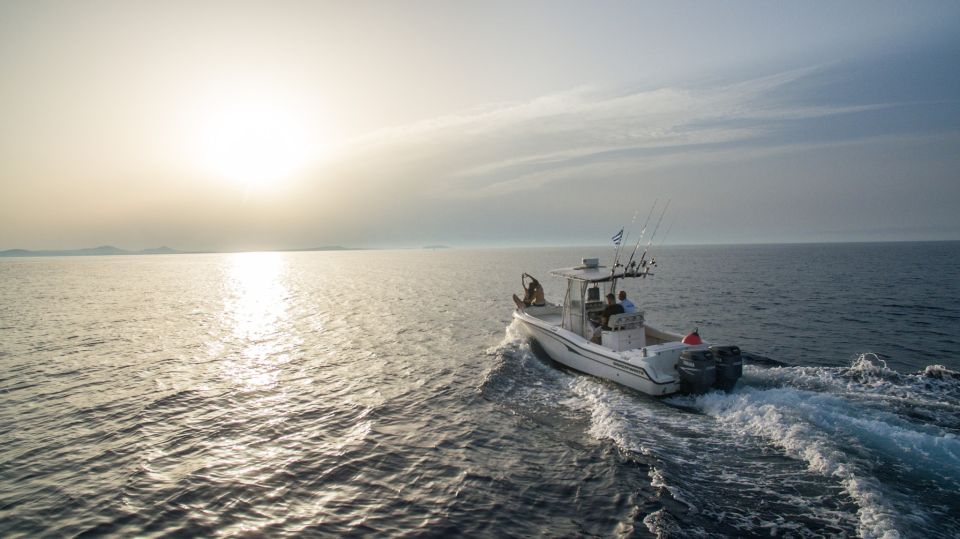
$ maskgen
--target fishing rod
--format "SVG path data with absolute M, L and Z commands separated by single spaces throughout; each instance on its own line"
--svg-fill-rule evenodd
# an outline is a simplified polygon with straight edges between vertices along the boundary
M 635 210 L 630 222 L 629 228 L 627 229 L 622 241 L 621 250 L 623 245 L 627 245 L 628 240 L 631 234 L 638 214 L 638 210 Z M 619 252 L 617 261 L 619 261 Z
M 643 268 L 645 265 L 644 259 L 648 252 L 655 236 L 659 228 L 665 214 L 671 202 L 669 198 L 662 211 L 657 223 L 650 237 L 647 245 L 638 263 L 638 267 Z
M 621 231 L 614 235 L 613 239 L 614 239 L 616 245 L 614 258 L 611 270 L 611 293 L 615 293 L 616 285 L 615 272 L 620 263 L 619 263 L 623 245 L 625 245 L 637 217 L 638 210 L 635 210 L 634 214 L 630 222 L 630 229 L 621 228 Z
M 644 225 L 642 229 L 636 245 L 625 267 L 625 276 L 630 268 L 636 253 L 643 238 L 647 229 L 650 220 L 658 202 L 656 198 L 645 221 Z
M 677 219 L 676 213 L 672 218 L 670 223 L 660 242 L 658 243 L 657 248 L 662 247 L 664 244 L 666 238 L 672 230 L 673 226 Z
M 621 239 L 617 239 L 617 234 L 614 237 L 617 243 L 617 248 L 615 254 L 614 263 L 613 268 L 620 266 L 619 262 L 621 254 L 623 253 L 623 246 L 626 245 L 629 238 L 638 213 L 636 209 L 630 222 L 629 228 L 622 228 L 620 233 L 618 233 Z
M 677 214 L 674 214 L 671 219 L 670 223 L 665 232 L 658 243 L 654 248 L 658 249 L 663 246 L 667 237 L 671 231 L 677 219 Z M 647 265 L 650 266 L 656 266 L 657 264 L 655 258 L 652 254 L 652 248 L 651 251 L 651 258 Z

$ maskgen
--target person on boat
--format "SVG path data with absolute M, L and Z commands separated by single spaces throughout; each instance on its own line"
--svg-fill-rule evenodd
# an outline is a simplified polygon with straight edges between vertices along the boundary
M 546 304 L 543 288 L 537 279 L 525 272 L 522 277 L 530 279 L 530 283 L 525 286 L 525 293 L 522 301 L 515 293 L 513 297 L 518 309 L 522 311 L 525 307 L 536 306 L 545 306 Z
M 625 313 L 636 313 L 637 309 L 634 303 L 628 299 L 625 291 L 621 290 L 618 294 L 619 303 L 623 308 Z
M 602 340 L 602 331 L 608 331 L 612 329 L 608 325 L 610 316 L 616 314 L 620 314 L 624 312 L 623 306 L 616 302 L 616 296 L 610 292 L 606 297 L 607 304 L 601 313 L 600 318 L 600 325 L 595 326 L 593 331 L 589 339 L 592 343 L 600 344 Z
M 608 330 L 612 329 L 608 325 L 610 316 L 617 314 L 621 314 L 625 312 L 624 307 L 616 302 L 616 296 L 610 292 L 606 297 L 607 305 L 601 314 L 601 326 L 603 330 Z

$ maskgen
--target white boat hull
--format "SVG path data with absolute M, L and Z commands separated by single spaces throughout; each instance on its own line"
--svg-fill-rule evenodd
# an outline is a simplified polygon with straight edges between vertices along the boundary
M 682 337 L 649 327 L 648 334 L 658 341 L 668 341 L 631 350 L 616 351 L 588 340 L 574 333 L 526 312 L 516 311 L 513 316 L 521 323 L 525 333 L 541 347 L 554 361 L 576 370 L 626 386 L 649 395 L 664 396 L 680 391 L 680 379 L 677 367 L 681 351 L 692 347 L 679 342 Z

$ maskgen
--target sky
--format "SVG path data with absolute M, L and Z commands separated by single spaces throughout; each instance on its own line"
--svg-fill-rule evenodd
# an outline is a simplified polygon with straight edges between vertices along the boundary
M 0 249 L 72 249 L 107 244 L 136 249 L 165 245 L 184 250 L 288 249 L 332 245 L 361 247 L 602 245 L 623 226 L 636 236 L 655 203 L 654 220 L 670 201 L 657 241 L 683 244 L 930 240 L 960 240 L 960 2 L 802 2 L 328 1 L 3 1 L 0 7 Z

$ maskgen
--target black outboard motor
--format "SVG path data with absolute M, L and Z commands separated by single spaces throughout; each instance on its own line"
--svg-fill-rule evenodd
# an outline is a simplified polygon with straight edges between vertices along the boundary
M 729 391 L 733 389 L 737 381 L 742 375 L 742 368 L 743 362 L 740 349 L 736 346 L 710 346 L 709 349 L 713 354 L 716 361 L 716 381 L 714 386 L 725 391 Z
M 709 350 L 696 350 L 688 349 L 681 352 L 678 368 L 680 376 L 681 392 L 685 394 L 702 394 L 709 390 L 716 382 L 717 366 L 713 353 Z

